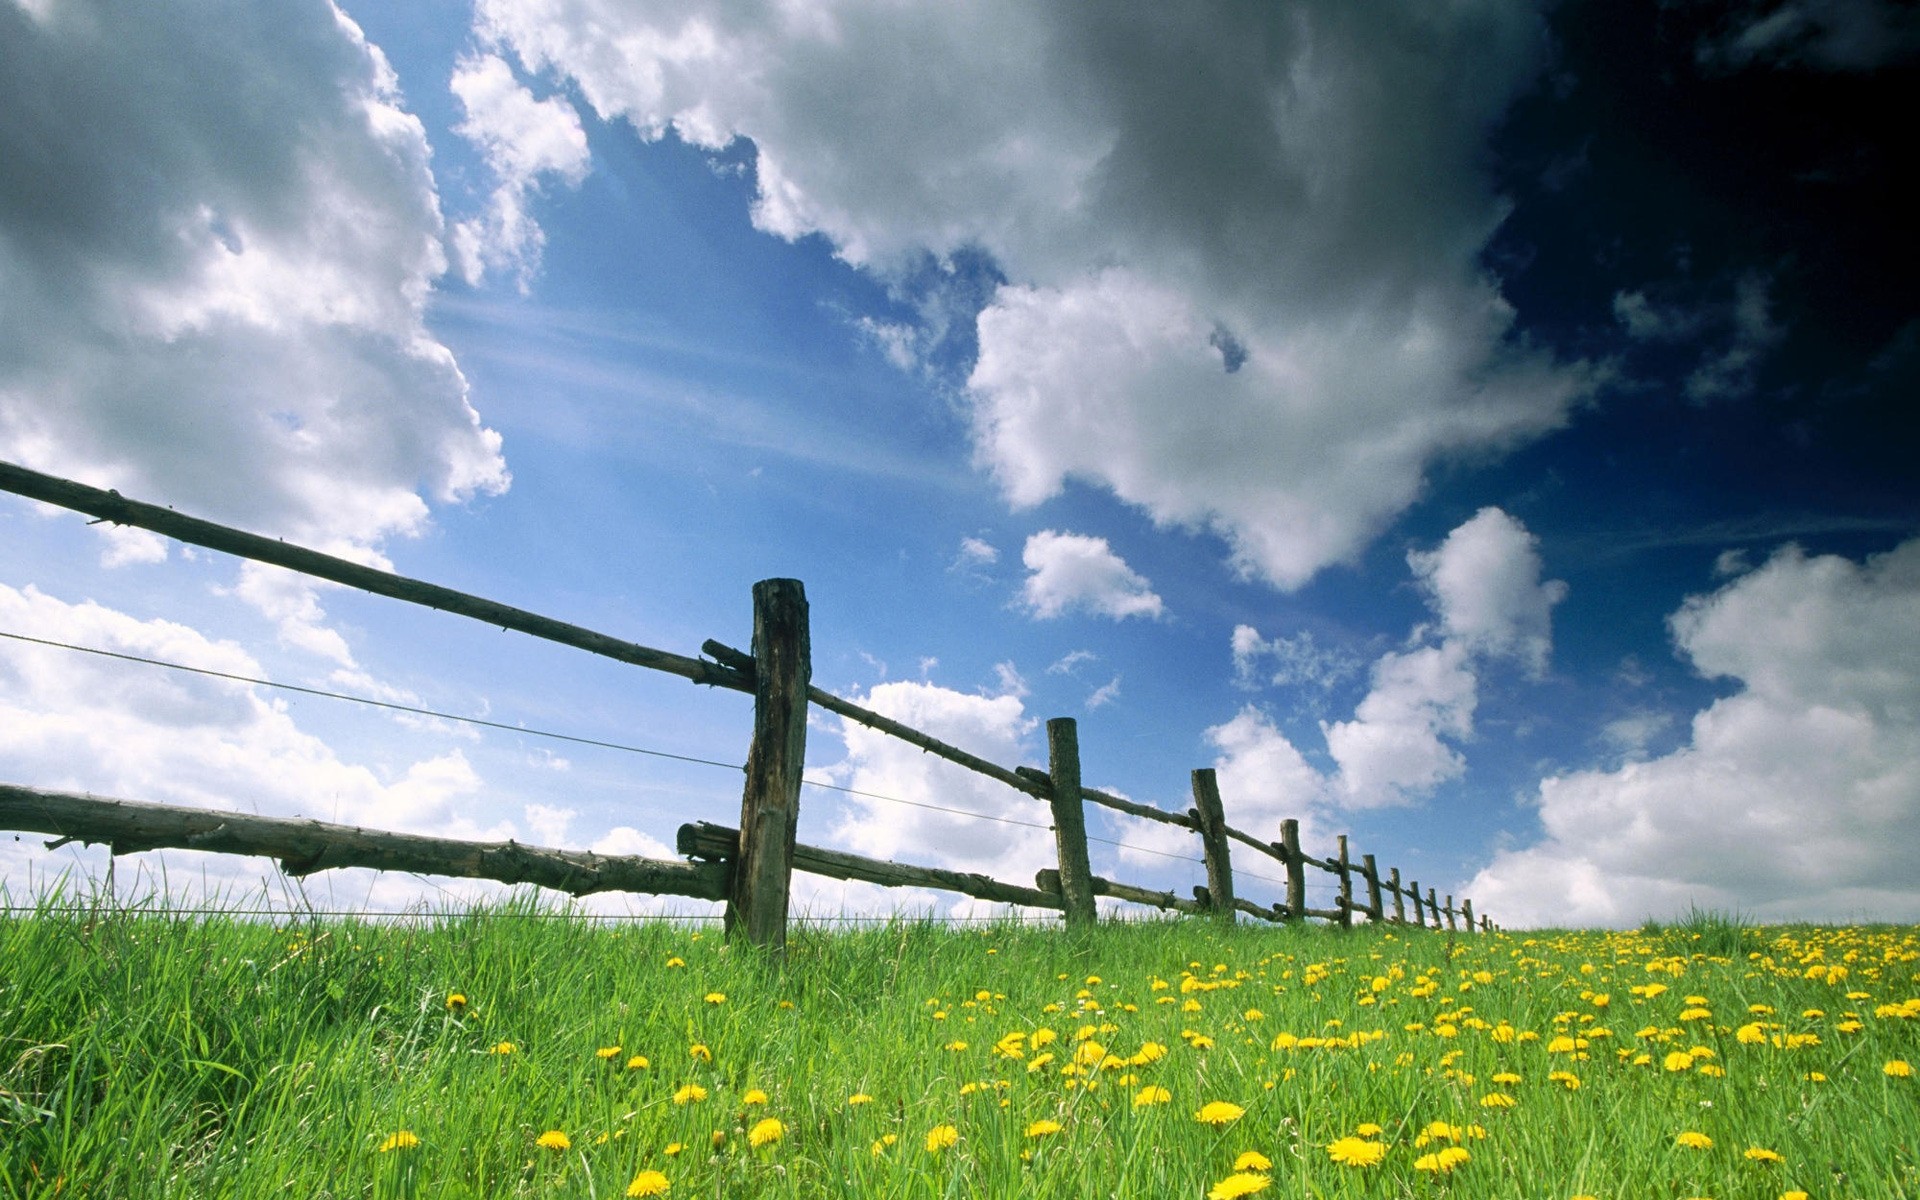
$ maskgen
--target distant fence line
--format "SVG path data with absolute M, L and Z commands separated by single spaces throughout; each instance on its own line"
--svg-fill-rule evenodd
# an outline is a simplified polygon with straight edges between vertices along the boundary
M 1171 812 L 1082 786 L 1076 721 L 1063 717 L 1047 721 L 1048 769 L 1001 766 L 812 685 L 808 603 L 799 580 L 773 579 L 755 583 L 751 654 L 709 639 L 699 659 L 657 650 L 531 612 L 217 524 L 0 461 L 0 490 L 385 596 L 454 613 L 707 685 L 752 694 L 754 721 L 738 828 L 700 822 L 679 827 L 679 861 L 431 837 L 332 824 L 154 804 L 0 784 L 0 828 L 56 835 L 52 847 L 75 841 L 107 844 L 115 855 L 169 847 L 272 857 L 293 877 L 347 865 L 534 884 L 576 896 L 609 891 L 678 895 L 725 902 L 726 932 L 783 954 L 793 870 L 887 886 L 944 889 L 991 902 L 1060 911 L 1070 929 L 1093 924 L 1097 896 L 1230 922 L 1240 913 L 1275 922 L 1320 918 L 1350 927 L 1357 915 L 1373 921 L 1466 932 L 1496 928 L 1465 899 L 1458 906 L 1391 868 L 1383 877 L 1371 853 L 1354 860 L 1344 834 L 1333 856 L 1317 858 L 1300 849 L 1298 820 L 1282 820 L 1279 840 L 1267 841 L 1228 824 L 1214 769 L 1191 772 L 1192 808 Z M 1050 806 L 1058 867 L 1039 871 L 1032 888 L 972 873 L 884 861 L 796 843 L 808 707 L 817 706 L 1005 784 Z M 1187 829 L 1200 840 L 1207 881 L 1188 898 L 1092 875 L 1083 808 L 1088 802 L 1135 817 Z M 1236 895 L 1230 847 L 1233 841 L 1278 861 L 1286 869 L 1285 899 L 1263 906 Z M 1338 895 L 1329 909 L 1307 906 L 1305 872 L 1308 867 L 1337 876 Z

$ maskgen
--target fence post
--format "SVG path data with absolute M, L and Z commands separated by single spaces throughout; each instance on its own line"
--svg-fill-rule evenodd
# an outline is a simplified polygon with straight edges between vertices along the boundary
M 1466 932 L 1474 932 L 1476 927 L 1470 898 L 1462 901 L 1462 910 Z
M 1218 788 L 1215 768 L 1202 768 L 1191 771 L 1191 789 L 1196 803 L 1192 815 L 1198 825 L 1203 847 L 1211 908 L 1215 918 L 1229 925 L 1235 921 L 1234 891 L 1230 861 L 1230 852 L 1222 801 Z
M 1426 923 L 1422 907 L 1420 887 L 1417 880 L 1409 880 L 1408 892 L 1412 901 L 1413 915 L 1413 923 L 1424 928 Z
M 1337 904 L 1340 911 L 1339 922 L 1343 928 L 1352 928 L 1352 880 L 1348 841 L 1348 834 L 1338 835 L 1338 849 L 1337 866 L 1339 877 L 1339 897 Z
M 1443 910 L 1446 920 L 1447 929 L 1451 932 L 1457 930 L 1456 919 L 1456 911 L 1454 907 L 1452 894 L 1447 894 L 1445 906 Z
M 1051 805 L 1061 879 L 1061 892 L 1066 923 L 1069 928 L 1091 927 L 1095 922 L 1095 907 L 1086 837 L 1076 723 L 1073 718 L 1054 718 L 1047 721 Z
M 1432 927 L 1437 930 L 1441 928 L 1441 915 L 1435 887 L 1428 887 L 1426 900 L 1428 912 L 1432 919 Z
M 739 826 L 739 848 L 723 925 L 728 938 L 741 931 L 749 944 L 768 949 L 778 958 L 785 955 L 787 913 L 805 747 L 811 669 L 808 606 L 800 580 L 768 579 L 753 586 L 754 620 L 753 638 L 755 714 Z
M 1375 856 L 1371 854 L 1362 855 L 1362 872 L 1367 885 L 1368 897 L 1368 913 L 1370 921 L 1377 924 L 1383 922 L 1384 916 L 1380 881 Z
M 1404 897 L 1401 883 L 1399 867 L 1390 868 L 1389 877 L 1389 885 L 1393 895 L 1395 910 L 1394 918 L 1396 922 L 1404 924 L 1405 918 Z
M 1300 847 L 1298 819 L 1287 818 L 1281 822 L 1281 845 L 1285 854 L 1287 877 L 1287 895 L 1286 904 L 1288 921 L 1298 922 L 1305 920 L 1305 888 L 1304 867 Z

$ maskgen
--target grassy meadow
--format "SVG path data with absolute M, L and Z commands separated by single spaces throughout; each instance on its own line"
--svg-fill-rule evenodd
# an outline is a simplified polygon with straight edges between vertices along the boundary
M 150 908 L 90 911 L 52 906 L 0 918 L 0 1197 L 1213 1197 L 1570 1197 L 1751 1199 L 1920 1196 L 1920 939 L 1914 927 L 1751 927 L 1710 915 L 1664 930 L 1459 935 L 1412 930 L 1221 928 L 1199 921 L 1111 924 L 1086 937 L 1021 925 L 797 928 L 784 972 L 697 924 L 600 925 L 521 906 L 398 923 L 330 919 L 287 925 Z

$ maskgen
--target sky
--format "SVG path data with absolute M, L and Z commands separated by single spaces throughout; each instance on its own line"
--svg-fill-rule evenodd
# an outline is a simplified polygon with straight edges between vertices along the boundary
M 750 642 L 754 580 L 799 578 L 810 600 L 814 683 L 1002 764 L 1045 765 L 1045 720 L 1075 717 L 1088 785 L 1184 812 L 1193 768 L 1216 768 L 1229 822 L 1263 838 L 1298 818 L 1308 853 L 1331 854 L 1336 837 L 1510 927 L 1635 925 L 1707 908 L 1761 920 L 1920 921 L 1920 483 L 1908 411 L 1920 379 L 1920 193 L 1895 175 L 1920 104 L 1920 15 L 1884 0 L 1188 4 L 424 0 L 420 3 L 0 0 L 0 458 L 681 653 Z M 666 858 L 683 821 L 737 822 L 749 699 L 0 495 L 0 781 L 132 799 Z M 1054 856 L 1043 803 L 816 711 L 799 816 L 801 842 L 1025 882 Z M 492 884 L 353 870 L 288 880 L 270 862 L 173 851 L 124 857 L 5 834 L 0 885 L 14 904 L 62 887 L 371 912 L 495 898 Z M 1096 873 L 1182 892 L 1206 879 L 1190 834 L 1093 810 Z M 796 913 L 981 915 L 956 896 L 795 877 Z M 19 640 L 33 638 L 430 710 L 430 717 Z M 1237 892 L 1262 904 L 1284 899 L 1280 865 L 1236 848 Z M 598 897 L 597 911 L 712 913 L 697 902 Z

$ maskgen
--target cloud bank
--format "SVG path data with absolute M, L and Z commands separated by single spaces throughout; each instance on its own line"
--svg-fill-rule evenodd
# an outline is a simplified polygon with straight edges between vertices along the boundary
M 1509 924 L 1624 925 L 1685 912 L 1691 905 L 1741 911 L 1770 920 L 1920 920 L 1909 847 L 1920 840 L 1920 638 L 1920 539 L 1861 562 L 1785 548 L 1759 568 L 1684 604 L 1669 620 L 1677 651 L 1707 678 L 1730 681 L 1738 690 L 1694 715 L 1688 744 L 1667 755 L 1606 770 L 1575 771 L 1542 780 L 1537 799 L 1545 836 L 1537 845 L 1500 852 L 1466 889 Z

